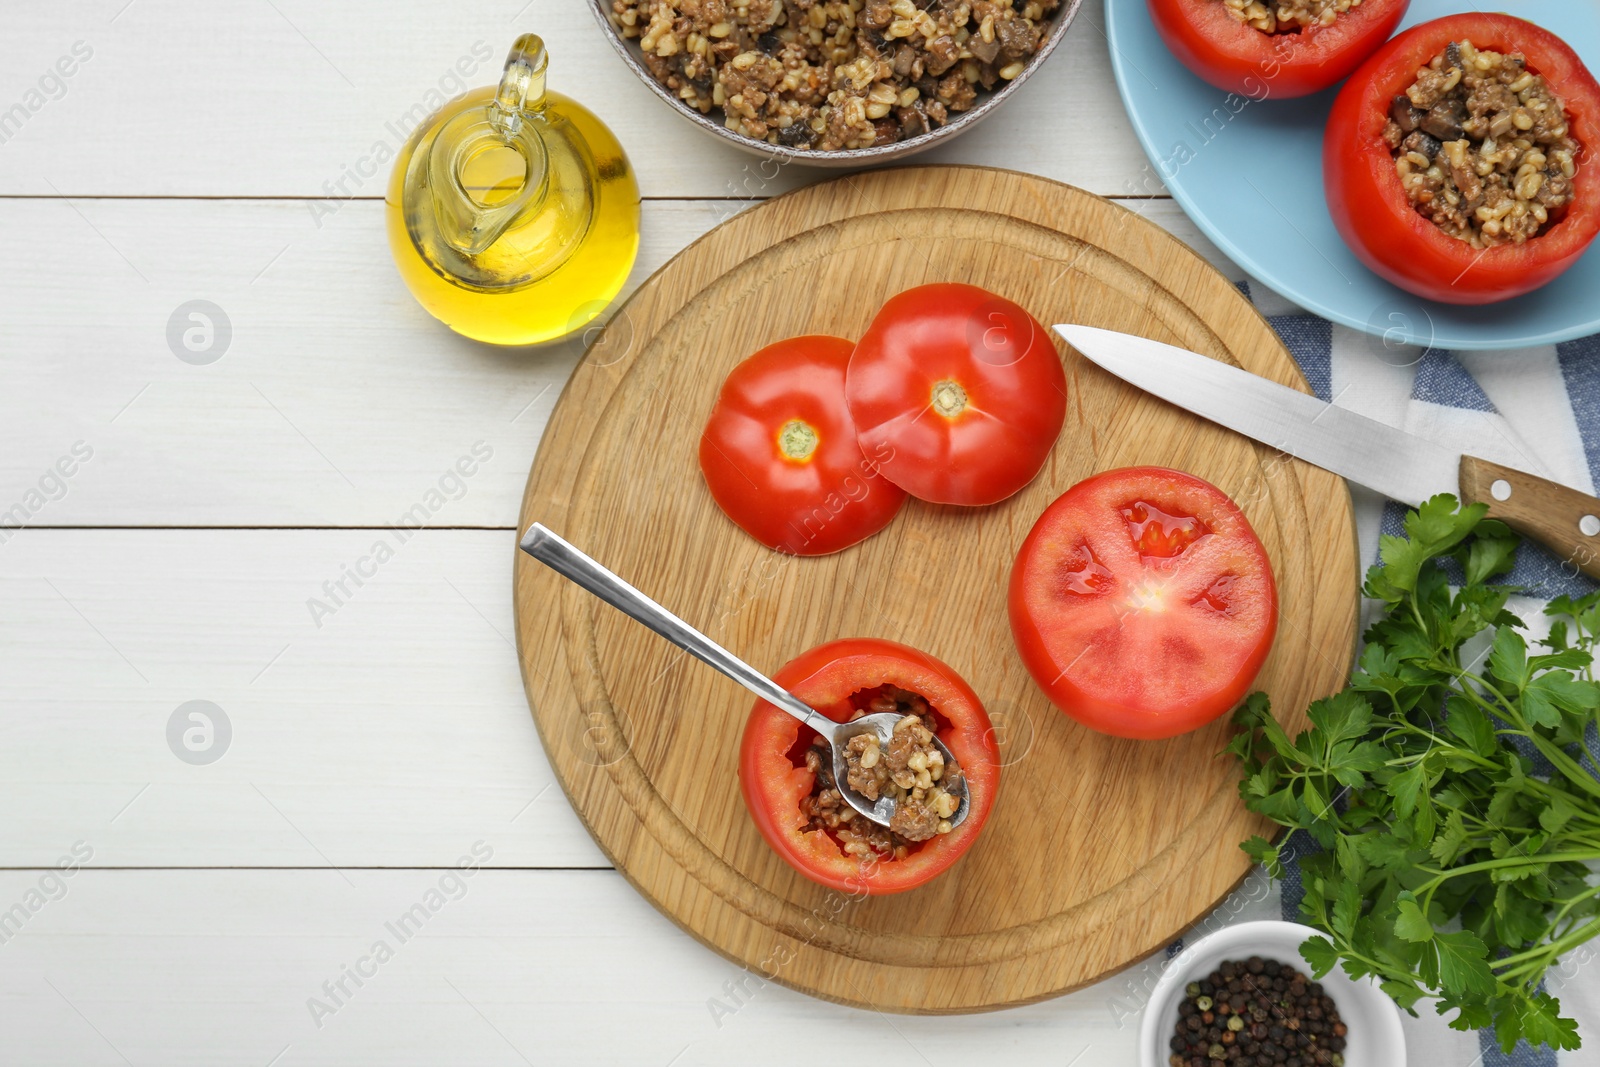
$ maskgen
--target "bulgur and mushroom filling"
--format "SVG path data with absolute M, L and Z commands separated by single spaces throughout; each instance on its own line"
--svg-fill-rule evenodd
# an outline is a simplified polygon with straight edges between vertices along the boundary
M 1393 101 L 1383 135 L 1393 154 L 1402 186 L 1415 209 L 1446 233 L 1479 249 L 1524 242 L 1539 235 L 1572 204 L 1581 145 L 1572 137 L 1565 107 L 1540 74 L 1527 70 L 1524 55 L 1476 49 L 1469 41 L 1453 42 L 1418 73 L 1415 83 Z
M 903 859 L 912 845 L 952 831 L 951 818 L 960 807 L 961 770 L 946 762 L 934 739 L 936 722 L 925 698 L 894 686 L 882 686 L 858 703 L 856 717 L 893 711 L 901 715 L 886 746 L 873 733 L 854 736 L 846 745 L 847 784 L 872 801 L 886 796 L 896 801 L 890 827 L 878 826 L 847 805 L 834 780 L 832 755 L 827 742 L 818 736 L 804 754 L 804 764 L 814 777 L 812 793 L 801 801 L 801 811 L 808 819 L 807 831 L 830 831 L 848 856 Z
M 804 150 L 833 151 L 893 143 L 925 133 L 973 106 L 979 93 L 1016 78 L 1044 41 L 1046 21 L 1062 0 L 612 0 L 610 20 L 624 38 L 637 38 L 650 74 L 683 102 L 705 114 L 720 108 L 726 127 L 753 139 Z
M 1311 27 L 1331 25 L 1340 15 L 1360 5 L 1363 0 L 1220 0 L 1235 19 L 1265 34 L 1296 33 Z

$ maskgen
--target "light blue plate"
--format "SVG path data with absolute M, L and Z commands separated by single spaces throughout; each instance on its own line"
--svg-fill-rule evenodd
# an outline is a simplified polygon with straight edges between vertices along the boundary
M 1335 229 L 1324 200 L 1321 163 L 1323 127 L 1336 91 L 1297 100 L 1240 101 L 1196 78 L 1171 55 L 1152 25 L 1145 0 L 1106 0 L 1106 27 L 1117 84 L 1138 137 L 1151 161 L 1151 170 L 1124 190 L 1134 194 L 1157 193 L 1162 183 L 1215 244 L 1255 279 L 1297 304 L 1330 320 L 1395 341 L 1459 350 L 1510 349 L 1553 343 L 1600 333 L 1600 242 L 1558 280 L 1530 295 L 1499 304 L 1465 308 L 1417 299 L 1374 275 L 1354 257 Z M 1600 70 L 1600 5 L 1593 0 L 1511 0 L 1504 9 L 1556 32 L 1576 50 L 1591 70 Z M 1476 8 L 1459 0 L 1412 0 L 1405 26 Z

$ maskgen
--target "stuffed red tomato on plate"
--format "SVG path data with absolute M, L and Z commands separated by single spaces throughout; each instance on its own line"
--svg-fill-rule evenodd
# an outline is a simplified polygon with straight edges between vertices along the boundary
M 1398 35 L 1356 72 L 1337 97 L 1325 134 L 1323 165 L 1329 208 L 1336 227 L 1362 263 L 1391 283 L 1426 299 L 1472 306 L 1511 299 L 1543 286 L 1578 261 L 1600 232 L 1600 180 L 1591 157 L 1600 147 L 1600 86 L 1572 49 L 1549 31 L 1510 15 L 1471 12 L 1427 22 Z
M 910 755 L 903 768 L 894 762 L 899 753 L 884 752 L 885 791 L 901 790 L 897 804 L 911 820 L 902 833 L 872 823 L 846 806 L 831 778 L 831 756 L 825 742 L 796 719 L 764 701 L 757 701 L 748 719 L 741 746 L 739 775 L 743 797 L 760 834 L 784 860 L 807 878 L 837 890 L 883 896 L 919 887 L 949 868 L 971 847 L 991 812 L 999 782 L 999 752 L 989 718 L 975 693 L 949 666 L 915 649 L 881 639 L 862 638 L 833 641 L 805 652 L 776 672 L 773 680 L 833 720 L 843 722 L 881 711 L 901 711 L 904 716 L 895 734 Z M 958 774 L 965 779 L 971 808 L 959 826 L 950 827 L 947 816 L 955 810 L 941 787 Z M 932 764 L 923 729 L 937 736 L 956 758 L 957 769 Z
M 1255 99 L 1285 99 L 1308 95 L 1330 87 L 1347 76 L 1388 39 L 1405 15 L 1410 0 L 1148 0 L 1150 15 L 1160 36 L 1176 57 L 1196 75 L 1216 87 Z
M 1008 603 L 1013 634 L 1025 666 L 1057 707 L 1087 727 L 1122 738 L 1166 739 L 1199 727 L 1228 712 L 1246 695 L 1271 648 L 1278 619 L 1276 588 L 1268 556 L 1242 512 L 1222 490 L 1192 475 L 1162 468 L 1140 467 L 1103 472 L 1075 485 L 1048 507 L 1023 543 L 1011 575 Z

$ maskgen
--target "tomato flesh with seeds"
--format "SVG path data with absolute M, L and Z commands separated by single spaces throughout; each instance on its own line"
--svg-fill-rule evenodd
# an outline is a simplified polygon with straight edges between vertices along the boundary
M 839 891 L 883 896 L 919 887 L 948 869 L 972 846 L 992 810 L 999 783 L 999 753 L 992 725 L 978 697 L 954 669 L 909 646 L 870 637 L 837 640 L 809 650 L 779 669 L 773 680 L 836 722 L 850 721 L 865 698 L 889 685 L 925 698 L 939 727 L 937 735 L 951 751 L 966 778 L 970 805 L 968 817 L 951 831 L 913 845 L 903 858 L 861 859 L 846 853 L 838 840 L 825 829 L 812 829 L 800 803 L 814 791 L 815 775 L 805 767 L 803 756 L 816 734 L 766 701 L 757 701 L 747 722 L 741 745 L 739 771 L 742 796 L 760 834 L 783 859 L 805 877 Z
M 1226 91 L 1257 100 L 1294 98 L 1318 92 L 1344 79 L 1388 39 L 1405 15 L 1410 0 L 1365 0 L 1359 6 L 1338 14 L 1332 23 L 1272 34 L 1265 33 L 1235 18 L 1220 0 L 1147 0 L 1155 28 L 1176 58 L 1203 80 Z
M 854 349 L 846 382 L 846 396 L 865 451 L 877 458 L 883 475 L 917 498 L 941 504 L 988 505 L 1009 497 L 1032 480 L 1052 451 L 1066 414 L 1066 380 L 1060 357 L 1047 330 L 1018 304 L 977 287 L 958 283 L 935 283 L 904 291 L 885 303 Z
M 1224 715 L 1246 695 L 1270 649 L 1277 624 L 1277 596 L 1268 556 L 1241 511 L 1222 491 L 1191 474 L 1144 466 L 1101 473 L 1071 488 L 1044 512 L 1024 542 L 1011 575 L 1008 602 L 1012 630 L 1023 661 L 1038 684 L 1060 709 L 1089 728 L 1120 737 L 1154 739 L 1182 734 Z
M 903 505 L 905 492 L 879 474 L 877 465 L 863 452 L 844 397 L 845 375 L 854 345 L 846 339 L 824 336 L 804 336 L 778 342 L 745 359 L 727 376 L 700 440 L 699 463 L 715 502 L 734 522 L 765 546 L 796 555 L 823 555 L 851 546 L 885 527 Z
M 1391 283 L 1418 296 L 1450 304 L 1480 304 L 1518 297 L 1549 283 L 1574 264 L 1600 234 L 1600 175 L 1592 158 L 1600 146 L 1600 85 L 1569 46 L 1547 30 L 1508 15 L 1475 12 L 1450 16 L 1416 26 L 1394 38 L 1355 73 L 1337 96 L 1325 133 L 1323 165 L 1328 204 L 1335 226 L 1362 263 Z M 1573 202 L 1540 234 L 1523 242 L 1479 249 L 1447 233 L 1413 207 L 1398 175 L 1393 152 L 1382 137 L 1392 101 L 1414 83 L 1418 72 L 1451 43 L 1465 40 L 1480 50 L 1524 54 L 1528 71 L 1541 75 L 1565 107 L 1572 136 L 1585 149 L 1573 180 Z

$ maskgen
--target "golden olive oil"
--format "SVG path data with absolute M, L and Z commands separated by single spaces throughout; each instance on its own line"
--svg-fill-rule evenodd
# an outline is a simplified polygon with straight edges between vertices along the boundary
M 428 119 L 411 136 L 397 157 L 386 197 L 386 223 L 393 256 L 407 287 L 428 311 L 458 333 L 477 340 L 504 345 L 530 345 L 558 338 L 584 327 L 607 307 L 624 283 L 638 251 L 639 197 L 634 173 L 616 137 L 589 110 L 567 97 L 544 89 L 545 53 L 539 38 L 525 34 L 512 49 L 501 85 L 469 92 Z

